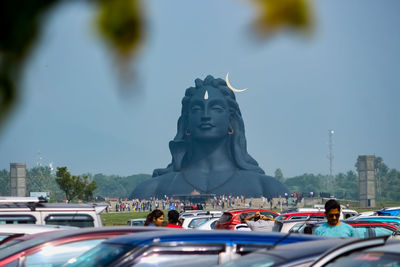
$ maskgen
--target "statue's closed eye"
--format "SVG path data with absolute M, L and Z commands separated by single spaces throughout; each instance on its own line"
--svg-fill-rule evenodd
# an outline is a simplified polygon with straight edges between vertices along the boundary
M 223 106 L 219 105 L 213 105 L 212 108 L 212 110 L 221 112 L 224 111 L 225 108 Z
M 193 112 L 200 111 L 202 110 L 201 106 L 197 105 L 195 105 L 191 107 L 191 111 Z

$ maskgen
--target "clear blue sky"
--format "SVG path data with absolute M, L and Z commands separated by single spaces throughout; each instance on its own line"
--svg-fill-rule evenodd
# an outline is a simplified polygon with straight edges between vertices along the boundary
M 286 178 L 305 173 L 329 173 L 328 148 L 328 129 L 334 129 L 334 173 L 353 170 L 358 155 L 371 154 L 381 156 L 389 167 L 400 169 L 400 15 L 400 2 L 395 0 L 379 1 L 364 0 L 313 1 L 316 27 L 311 38 L 289 32 L 283 32 L 263 43 L 256 42 L 247 34 L 256 10 L 245 1 L 211 0 L 195 1 L 179 0 L 173 1 L 145 0 L 147 35 L 142 51 L 131 65 L 137 76 L 134 93 L 122 94 L 118 68 L 111 53 L 92 28 L 95 8 L 87 1 L 65 2 L 55 8 L 49 17 L 40 40 L 27 65 L 21 83 L 23 90 L 21 102 L 0 135 L 0 169 L 9 169 L 9 162 L 26 162 L 28 168 L 35 167 L 40 150 L 43 165 L 53 162 L 54 166 L 67 166 L 73 174 L 96 173 L 123 175 L 152 172 L 154 168 L 165 167 L 171 159 L 167 143 L 176 135 L 176 125 L 185 88 L 193 86 L 195 78 L 205 78 L 207 74 L 223 78 L 229 72 L 232 85 L 239 88 L 250 88 L 245 92 L 236 95 L 245 121 L 248 150 L 267 174 L 273 175 L 275 169 L 281 168 Z

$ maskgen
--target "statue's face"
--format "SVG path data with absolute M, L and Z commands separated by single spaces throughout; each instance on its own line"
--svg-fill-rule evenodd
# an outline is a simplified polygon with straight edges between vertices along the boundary
M 228 133 L 230 125 L 229 120 L 229 109 L 227 101 L 219 89 L 207 86 L 203 89 L 197 91 L 197 92 L 191 99 L 189 106 L 189 116 L 188 127 L 192 137 L 199 140 L 218 139 L 226 137 Z M 207 90 L 208 98 L 204 96 Z

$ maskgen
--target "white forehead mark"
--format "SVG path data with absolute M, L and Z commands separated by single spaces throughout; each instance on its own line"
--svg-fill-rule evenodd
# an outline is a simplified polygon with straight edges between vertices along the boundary
M 204 99 L 207 100 L 208 98 L 208 91 L 206 90 L 204 95 Z

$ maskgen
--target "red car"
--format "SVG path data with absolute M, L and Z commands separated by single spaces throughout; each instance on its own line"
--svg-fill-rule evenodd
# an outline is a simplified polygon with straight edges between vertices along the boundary
M 279 221 L 296 220 L 320 219 L 323 220 L 325 219 L 325 215 L 324 212 L 296 212 L 292 213 L 288 213 L 282 214 L 275 218 L 275 220 Z
M 236 225 L 241 223 L 239 217 L 239 215 L 243 213 L 247 213 L 247 216 L 255 215 L 254 214 L 259 211 L 262 214 L 266 216 L 271 216 L 274 218 L 278 216 L 279 214 L 270 210 L 260 209 L 233 209 L 225 211 L 224 212 L 220 219 L 216 222 L 214 230 L 215 229 L 234 230 L 235 226 Z

